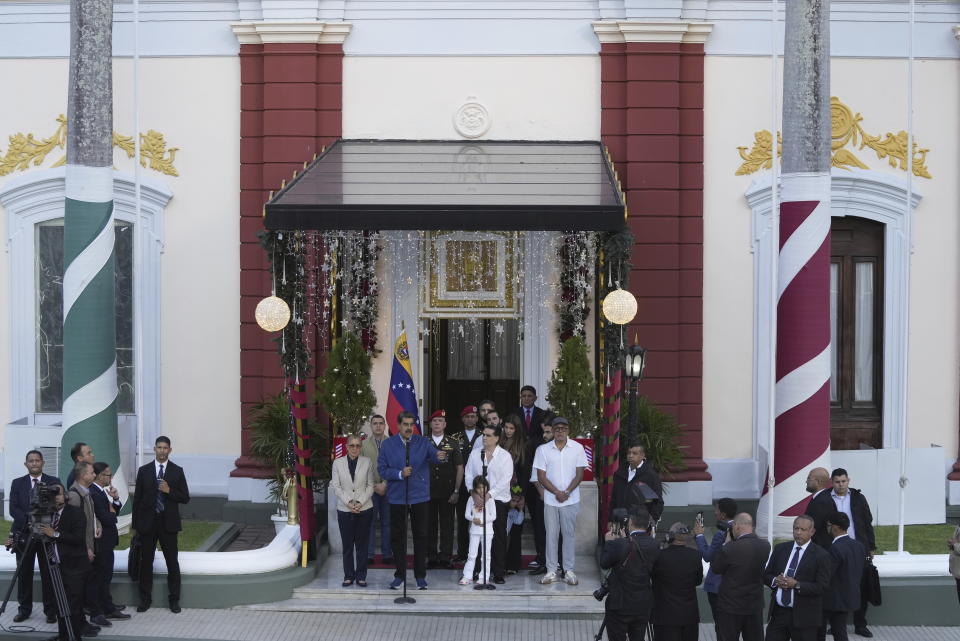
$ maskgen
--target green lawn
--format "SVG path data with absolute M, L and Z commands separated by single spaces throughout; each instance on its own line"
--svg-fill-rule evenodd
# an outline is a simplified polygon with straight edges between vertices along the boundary
M 953 536 L 955 526 L 951 524 L 940 524 L 938 525 L 907 525 L 904 529 L 904 550 L 913 554 L 945 554 L 949 551 L 945 541 Z M 882 551 L 896 551 L 898 547 L 898 526 L 876 526 L 875 531 L 875 536 L 878 553 Z
M 180 535 L 179 544 L 179 549 L 183 551 L 195 551 L 221 524 L 217 522 L 195 521 L 183 521 L 183 530 Z M 2 520 L 0 523 L 0 540 L 6 540 L 11 524 L 9 521 Z M 120 541 L 117 549 L 124 549 L 129 548 L 130 534 L 125 534 L 120 537 Z

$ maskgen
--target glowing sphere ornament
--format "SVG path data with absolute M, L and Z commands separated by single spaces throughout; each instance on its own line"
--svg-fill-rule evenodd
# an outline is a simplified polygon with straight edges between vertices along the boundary
M 290 308 L 284 300 L 276 296 L 270 296 L 261 300 L 258 304 L 255 311 L 255 319 L 259 326 L 266 331 L 271 332 L 279 331 L 286 327 L 291 317 Z
M 636 315 L 638 308 L 637 301 L 633 294 L 622 289 L 618 285 L 617 289 L 609 293 L 602 301 L 602 311 L 606 319 L 614 324 L 623 325 L 629 323 Z

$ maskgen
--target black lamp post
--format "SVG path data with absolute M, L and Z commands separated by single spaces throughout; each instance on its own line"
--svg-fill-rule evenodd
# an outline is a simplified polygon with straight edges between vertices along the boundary
M 629 389 L 629 406 L 627 447 L 637 443 L 636 406 L 639 384 L 642 378 L 646 362 L 647 350 L 635 344 L 630 347 L 625 356 L 623 372 L 628 381 Z M 622 451 L 627 451 L 624 447 Z

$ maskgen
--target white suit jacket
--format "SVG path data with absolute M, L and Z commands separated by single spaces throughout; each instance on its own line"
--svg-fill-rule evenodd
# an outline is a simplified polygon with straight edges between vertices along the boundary
M 372 509 L 373 480 L 373 464 L 370 459 L 364 456 L 358 456 L 355 474 L 355 478 L 351 478 L 348 466 L 348 456 L 336 458 L 332 465 L 331 484 L 337 497 L 337 511 L 350 512 L 348 504 L 352 499 L 361 503 L 361 510 Z

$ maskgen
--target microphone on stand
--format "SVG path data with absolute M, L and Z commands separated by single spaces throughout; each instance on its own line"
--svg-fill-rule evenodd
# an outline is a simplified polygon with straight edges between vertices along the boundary
M 407 568 L 408 564 L 407 541 L 409 510 L 410 506 L 409 501 L 409 476 L 405 476 L 404 481 L 405 487 L 404 491 L 405 497 L 405 504 L 403 518 L 403 596 L 397 598 L 393 601 L 398 604 L 411 604 L 417 601 L 413 598 L 407 596 Z M 410 467 L 410 440 L 404 440 L 405 452 L 405 468 Z

